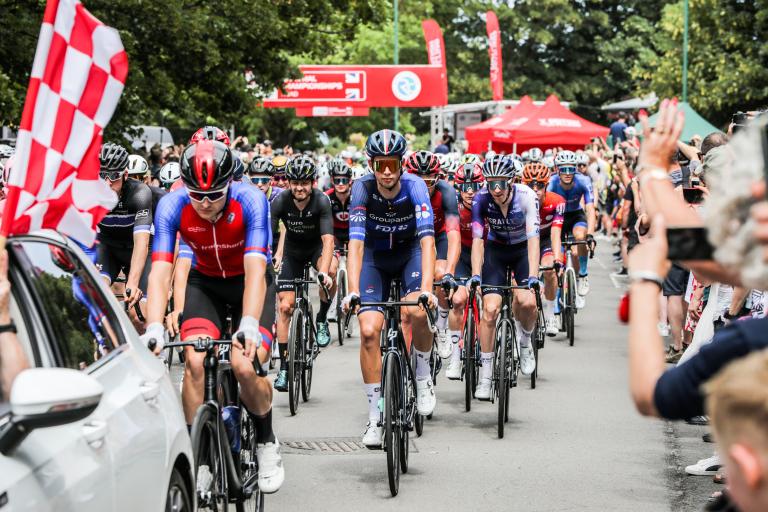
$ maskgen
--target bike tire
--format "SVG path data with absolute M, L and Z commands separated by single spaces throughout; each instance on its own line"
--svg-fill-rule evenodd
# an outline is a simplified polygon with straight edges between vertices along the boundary
M 504 418 L 505 423 L 509 421 L 509 409 L 511 388 L 517 385 L 517 377 L 519 373 L 520 361 L 519 345 L 517 339 L 517 333 L 510 323 L 508 329 L 510 336 L 506 347 L 507 375 L 508 384 L 505 389 Z
M 575 338 L 575 307 L 576 309 L 575 300 L 575 278 L 573 278 L 573 271 L 568 276 L 568 293 L 567 332 L 570 346 L 574 346 Z
M 307 402 L 310 397 L 312 384 L 314 364 L 316 360 L 317 351 L 319 350 L 316 344 L 315 336 L 311 326 L 308 321 L 305 325 L 305 331 L 307 335 L 305 340 L 306 344 L 304 348 L 304 364 L 302 368 L 301 378 L 301 393 L 303 402 Z
M 228 481 L 222 446 L 218 428 L 219 417 L 217 409 L 210 404 L 203 404 L 198 410 L 194 419 L 191 431 L 191 442 L 194 458 L 195 482 L 201 482 L 201 466 L 207 466 L 211 474 L 210 497 L 196 489 L 198 505 L 198 510 L 209 510 L 217 512 L 223 512 L 227 511 L 228 495 Z
M 497 434 L 500 439 L 504 437 L 504 430 L 505 424 L 504 417 L 506 400 L 508 396 L 508 390 L 509 384 L 507 380 L 507 349 L 508 323 L 503 320 L 500 324 L 499 336 L 496 341 L 495 360 L 494 368 L 497 382 L 496 388 L 498 413 L 497 416 Z
M 240 464 L 241 481 L 243 484 L 244 489 L 255 485 L 251 494 L 242 501 L 236 503 L 236 512 L 263 512 L 265 495 L 260 490 L 257 485 L 258 479 L 258 465 L 256 457 L 256 436 L 255 427 L 250 417 L 244 409 L 242 409 L 241 420 L 241 439 Z
M 400 460 L 402 436 L 400 432 L 401 427 L 399 415 L 401 410 L 399 385 L 400 381 L 399 377 L 400 369 L 394 356 L 390 355 L 385 359 L 384 409 L 384 440 L 387 459 L 387 469 L 389 485 L 392 496 L 396 496 L 399 492 Z
M 336 314 L 337 334 L 339 345 L 342 346 L 344 342 L 344 338 L 346 334 L 346 316 L 342 310 L 342 302 L 347 293 L 346 278 L 346 272 L 342 268 L 338 273 L 337 280 L 338 282 L 337 287 Z
M 475 329 L 474 320 L 471 307 L 464 328 L 463 338 L 464 366 L 465 396 L 465 411 L 468 412 L 471 410 L 471 404 L 474 394 L 474 367 L 475 363 L 474 358 Z
M 533 349 L 534 357 L 536 364 L 535 368 L 530 377 L 531 381 L 531 389 L 535 389 L 538 375 L 539 348 L 542 331 L 541 319 L 541 315 L 538 315 L 536 324 L 534 328 L 533 334 L 534 334 L 532 341 L 531 341 Z
M 301 383 L 301 377 L 304 360 L 303 350 L 304 346 L 302 341 L 304 336 L 305 323 L 302 310 L 296 308 L 293 313 L 291 320 L 289 331 L 288 377 L 289 405 L 291 415 L 295 415 L 298 411 L 299 398 Z
M 402 366 L 400 364 L 400 382 L 401 398 L 400 402 L 401 406 L 399 411 L 400 423 L 400 465 L 402 473 L 407 473 L 409 461 L 409 436 L 408 419 L 410 412 L 408 404 L 415 402 L 414 390 L 413 386 L 408 386 L 408 375 L 403 375 Z M 418 415 L 418 411 L 414 414 Z

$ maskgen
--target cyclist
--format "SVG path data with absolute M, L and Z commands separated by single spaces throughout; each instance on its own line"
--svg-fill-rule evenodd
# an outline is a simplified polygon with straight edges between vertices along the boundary
M 559 175 L 553 176 L 548 186 L 548 190 L 556 193 L 566 200 L 563 229 L 562 234 L 566 236 L 572 234 L 577 241 L 588 241 L 593 242 L 593 236 L 595 225 L 595 207 L 591 179 L 577 172 L 578 158 L 572 151 L 563 151 L 558 153 L 555 159 L 555 165 Z M 577 284 L 576 305 L 579 309 L 585 306 L 585 297 L 589 292 L 587 247 L 581 244 L 578 248 L 578 259 L 574 264 L 577 275 Z
M 404 160 L 403 171 L 419 176 L 426 185 L 430 196 L 433 215 L 436 251 L 435 272 L 435 279 L 440 285 L 444 284 L 452 290 L 457 287 L 454 277 L 455 269 L 461 250 L 461 242 L 456 192 L 450 184 L 440 178 L 440 163 L 436 155 L 428 151 L 418 151 L 413 153 Z M 444 359 L 450 357 L 453 337 L 458 341 L 460 334 L 458 329 L 449 331 L 448 320 L 449 312 L 448 297 L 441 288 L 438 292 L 438 315 L 436 323 L 439 355 Z
M 100 178 L 104 180 L 118 197 L 118 202 L 114 209 L 105 216 L 99 224 L 98 243 L 98 266 L 101 274 L 111 286 L 122 270 L 126 276 L 125 299 L 130 309 L 139 301 L 147 289 L 147 279 L 150 265 L 148 263 L 152 217 L 153 195 L 148 186 L 139 181 L 127 178 L 127 172 L 129 157 L 127 150 L 120 145 L 108 142 L 103 144 L 100 154 Z
M 562 263 L 561 235 L 565 208 L 565 199 L 553 192 L 547 190 L 547 186 L 550 180 L 550 171 L 544 163 L 530 163 L 525 166 L 522 177 L 523 183 L 528 186 L 536 192 L 539 206 L 540 232 L 539 236 L 540 242 L 541 266 L 554 266 L 556 270 L 545 272 L 544 277 L 545 287 L 543 305 L 547 336 L 556 336 L 558 332 L 555 315 L 555 302 L 557 290 L 557 279 Z
M 277 155 L 272 158 L 272 163 L 275 169 L 273 177 L 273 185 L 279 188 L 286 189 L 288 184 L 286 177 L 286 171 L 288 162 L 288 158 L 283 155 Z
M 485 160 L 483 174 L 486 180 L 486 188 L 478 193 L 473 200 L 472 213 L 473 242 L 472 249 L 472 277 L 468 285 L 476 286 L 483 282 L 490 287 L 483 290 L 483 314 L 479 331 L 481 350 L 481 362 L 480 377 L 475 395 L 478 399 L 489 400 L 490 396 L 496 320 L 501 308 L 501 291 L 491 286 L 505 285 L 505 270 L 511 268 L 518 285 L 532 288 L 539 285 L 538 272 L 540 254 L 538 205 L 536 195 L 530 188 L 520 184 L 513 184 L 512 180 L 516 173 L 514 160 L 501 155 Z M 531 344 L 531 335 L 537 316 L 535 298 L 530 290 L 515 290 L 513 308 L 516 330 L 519 334 L 521 368 L 523 375 L 530 375 L 535 369 L 536 362 Z M 486 244 L 483 239 L 486 221 L 489 228 Z
M 544 157 L 544 154 L 540 148 L 534 147 L 528 151 L 528 163 L 537 163 L 541 162 Z
M 318 280 L 327 290 L 331 288 L 335 275 L 330 272 L 334 248 L 333 225 L 331 205 L 327 196 L 313 186 L 317 175 L 317 167 L 312 159 L 301 154 L 289 161 L 286 173 L 289 187 L 271 203 L 272 227 L 275 232 L 281 220 L 286 232 L 281 262 L 275 262 L 279 270 L 278 280 L 279 302 L 277 324 L 277 336 L 281 367 L 274 387 L 280 391 L 287 390 L 287 372 L 288 336 L 295 300 L 293 280 L 303 277 L 304 268 L 309 262 L 318 272 Z M 331 299 L 322 288 L 320 294 L 320 305 L 316 318 L 318 347 L 326 347 L 330 342 L 330 332 L 326 318 Z
M 179 180 L 181 173 L 179 162 L 168 162 L 162 166 L 158 174 L 158 177 L 162 185 L 165 190 L 170 190 L 173 185 Z
M 153 338 L 157 343 L 155 351 L 159 353 L 163 343 L 163 325 L 178 233 L 195 255 L 187 281 L 181 336 L 185 341 L 202 337 L 221 338 L 226 328 L 228 307 L 232 315 L 232 325 L 238 325 L 230 352 L 232 369 L 240 385 L 240 397 L 255 426 L 256 436 L 256 454 L 259 466 L 258 484 L 261 492 L 272 493 L 279 489 L 284 479 L 280 445 L 272 429 L 272 393 L 269 381 L 255 373 L 254 364 L 265 364 L 270 354 L 269 346 L 259 345 L 259 322 L 265 295 L 265 272 L 269 257 L 270 228 L 268 203 L 263 194 L 254 187 L 232 182 L 232 153 L 222 142 L 203 138 L 187 147 L 181 155 L 181 175 L 185 186 L 162 198 L 155 219 L 156 232 L 150 285 L 147 332 L 141 338 L 146 344 Z M 203 355 L 186 346 L 182 401 L 187 424 L 191 424 L 202 401 L 204 386 Z M 246 337 L 243 345 L 236 339 L 241 332 Z
M 472 242 L 472 205 L 475 195 L 482 189 L 484 182 L 481 163 L 477 161 L 473 163 L 468 163 L 461 166 L 455 176 L 455 183 L 458 188 L 460 199 L 458 209 L 460 223 L 461 251 L 454 275 L 461 278 L 469 278 L 472 274 L 471 256 Z M 452 299 L 453 307 L 449 316 L 449 327 L 451 331 L 451 352 L 446 371 L 446 377 L 452 380 L 459 380 L 461 376 L 461 354 L 458 344 L 462 326 L 463 314 L 468 296 L 466 287 L 459 287 L 454 293 Z
M 385 128 L 370 135 L 366 143 L 366 151 L 372 172 L 354 182 L 350 207 L 350 237 L 347 262 L 350 294 L 343 301 L 344 310 L 356 309 L 360 301 L 384 302 L 388 300 L 391 279 L 398 276 L 402 279 L 402 294 L 406 300 L 427 299 L 431 307 L 436 306 L 437 299 L 432 293 L 434 270 L 434 228 L 429 193 L 423 181 L 412 175 L 402 173 L 402 158 L 406 150 L 406 139 L 399 133 Z M 370 448 L 381 446 L 383 428 L 378 426 L 381 368 L 380 336 L 385 316 L 380 308 L 362 308 L 358 316 L 361 336 L 360 363 L 368 401 L 369 419 L 361 441 Z M 430 415 L 436 403 L 429 362 L 432 348 L 432 334 L 428 328 L 426 313 L 416 306 L 406 309 L 412 328 L 413 347 L 416 357 L 417 407 L 419 414 Z
M 249 181 L 263 192 L 271 203 L 284 189 L 272 184 L 276 169 L 271 159 L 257 155 L 248 166 L 247 177 Z
M 336 275 L 341 256 L 348 243 L 349 237 L 349 205 L 352 182 L 352 170 L 344 160 L 339 158 L 330 161 L 327 166 L 331 181 L 332 187 L 324 193 L 330 198 L 333 217 L 333 227 L 336 253 L 332 262 L 332 273 Z M 336 280 L 330 290 L 332 298 L 336 296 Z

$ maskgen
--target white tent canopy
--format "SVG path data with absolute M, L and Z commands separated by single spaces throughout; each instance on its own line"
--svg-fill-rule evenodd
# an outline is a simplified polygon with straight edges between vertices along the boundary
M 631 110 L 647 109 L 653 106 L 658 102 L 658 98 L 654 92 L 644 97 L 639 97 L 608 104 L 601 107 L 601 110 L 608 111 Z

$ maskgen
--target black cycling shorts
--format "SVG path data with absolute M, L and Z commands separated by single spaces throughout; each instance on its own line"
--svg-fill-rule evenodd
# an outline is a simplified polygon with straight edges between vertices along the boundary
M 102 275 L 108 278 L 112 284 L 118 277 L 122 271 L 127 279 L 129 275 L 133 246 L 110 245 L 102 241 L 98 244 L 97 255 L 97 267 Z M 151 266 L 151 248 L 148 252 L 143 271 L 140 277 L 139 286 L 144 295 L 146 295 L 148 278 Z
M 574 227 L 582 227 L 587 228 L 588 224 L 585 212 L 583 209 L 570 212 L 564 212 L 564 221 L 561 236 L 562 239 L 571 235 Z
M 529 275 L 528 246 L 527 241 L 510 245 L 502 244 L 490 241 L 486 243 L 482 273 L 482 283 L 490 287 L 483 290 L 483 295 L 496 294 L 502 295 L 502 291 L 495 287 L 510 285 L 505 281 L 507 269 L 511 269 L 516 284 L 522 286 L 527 284 Z
M 459 259 L 456 265 L 455 272 L 455 278 L 467 278 L 472 277 L 471 256 L 471 247 L 466 246 L 462 245 Z
M 318 262 L 322 253 L 323 245 L 319 243 L 317 246 L 305 251 L 296 251 L 286 252 L 282 260 L 280 272 L 278 276 L 277 290 L 281 292 L 294 290 L 293 279 L 304 277 L 303 276 L 304 269 L 307 264 L 311 264 L 316 270 Z

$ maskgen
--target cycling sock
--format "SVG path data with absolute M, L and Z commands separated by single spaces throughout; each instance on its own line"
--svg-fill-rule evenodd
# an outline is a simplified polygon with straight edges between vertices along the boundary
M 559 287 L 556 294 L 556 297 L 554 309 L 555 314 L 560 314 L 560 313 L 561 291 Z
M 449 309 L 445 309 L 438 305 L 438 316 L 436 322 L 436 326 L 438 329 L 445 330 L 447 327 L 449 313 Z
M 452 345 L 452 350 L 450 360 L 454 362 L 459 360 L 461 355 L 459 345 L 460 335 L 460 331 L 456 330 L 451 330 L 450 333 Z
M 550 319 L 554 317 L 555 311 L 555 300 L 549 300 L 545 299 L 542 303 L 544 315 L 545 319 Z
M 421 380 L 431 376 L 431 372 L 430 361 L 431 350 L 426 352 L 419 351 L 414 348 L 416 356 L 416 379 Z
M 288 352 L 288 343 L 278 342 L 278 347 L 280 362 L 280 370 L 287 369 L 286 361 Z
M 316 322 L 326 322 L 327 314 L 330 308 L 331 302 L 325 302 L 321 300 L 317 315 L 316 316 Z
M 262 416 L 256 415 L 248 411 L 248 413 L 253 421 L 256 432 L 256 444 L 275 443 L 275 436 L 272 427 L 272 408 L 268 412 Z
M 381 383 L 374 383 L 370 384 L 365 384 L 366 393 L 368 401 L 369 415 L 369 421 L 375 425 L 379 421 L 380 413 L 378 405 L 381 389 Z
M 529 347 L 531 344 L 531 336 L 532 332 L 531 331 L 527 331 L 521 328 L 519 332 L 520 332 L 521 336 L 520 337 L 520 346 L 523 347 Z
M 579 277 L 583 277 L 587 276 L 588 272 L 588 256 L 584 255 L 586 256 L 579 256 L 578 259 L 580 268 L 579 271 Z
M 492 364 L 494 353 L 492 352 L 481 352 L 480 359 L 481 363 L 480 374 L 480 379 L 490 379 L 492 376 Z

